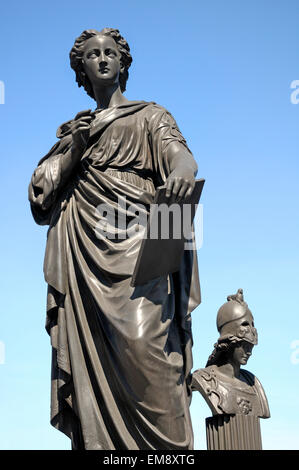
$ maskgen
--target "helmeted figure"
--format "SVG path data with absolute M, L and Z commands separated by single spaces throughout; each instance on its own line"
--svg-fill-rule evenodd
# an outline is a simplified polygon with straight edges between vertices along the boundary
M 220 334 L 218 339 L 204 369 L 196 370 L 192 376 L 192 389 L 201 393 L 215 417 L 207 419 L 207 429 L 208 447 L 226 449 L 261 448 L 261 442 L 259 418 L 268 418 L 270 414 L 266 396 L 260 381 L 250 372 L 239 367 L 246 364 L 251 354 L 253 348 L 259 341 L 252 314 L 243 298 L 243 290 L 239 289 L 236 294 L 227 297 L 227 302 L 220 307 L 217 316 L 217 328 Z

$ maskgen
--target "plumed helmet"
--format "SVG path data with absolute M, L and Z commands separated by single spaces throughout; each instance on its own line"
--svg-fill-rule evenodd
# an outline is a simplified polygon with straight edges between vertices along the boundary
M 246 303 L 243 296 L 243 289 L 238 289 L 237 293 L 233 295 L 228 295 L 226 303 L 222 305 L 218 311 L 217 318 L 217 328 L 220 334 L 218 342 L 222 342 L 234 337 L 240 340 L 244 340 L 252 344 L 256 345 L 258 341 L 257 329 L 254 326 L 253 316 Z

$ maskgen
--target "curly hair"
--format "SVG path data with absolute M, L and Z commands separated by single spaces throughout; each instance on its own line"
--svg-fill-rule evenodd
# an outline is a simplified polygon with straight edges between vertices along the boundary
M 221 365 L 226 362 L 227 358 L 228 355 L 235 346 L 242 341 L 242 339 L 236 336 L 231 335 L 231 336 L 221 340 L 218 340 L 214 345 L 214 349 L 210 356 L 209 357 L 207 362 L 206 367 L 213 365 Z
M 124 38 L 120 35 L 119 30 L 111 28 L 105 28 L 100 31 L 92 29 L 83 31 L 81 35 L 76 40 L 70 52 L 70 64 L 76 75 L 76 81 L 79 87 L 83 86 L 88 95 L 94 99 L 95 98 L 92 86 L 84 70 L 82 62 L 85 42 L 93 36 L 102 35 L 111 37 L 116 43 L 118 50 L 121 55 L 121 63 L 124 67 L 124 71 L 120 73 L 119 78 L 120 88 L 123 93 L 126 89 L 126 84 L 129 75 L 128 70 L 132 62 L 132 57 L 130 53 L 130 47 Z

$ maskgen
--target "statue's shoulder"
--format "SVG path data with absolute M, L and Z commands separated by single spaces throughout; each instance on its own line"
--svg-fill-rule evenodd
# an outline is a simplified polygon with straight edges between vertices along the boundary
M 143 114 L 146 118 L 148 122 L 152 123 L 153 127 L 157 127 L 159 128 L 164 126 L 177 127 L 177 123 L 172 113 L 168 109 L 161 105 L 155 102 L 147 102 L 147 106 L 143 110 Z
M 191 386 L 192 390 L 197 391 L 203 392 L 209 394 L 212 386 L 213 389 L 216 385 L 217 377 L 217 375 L 214 368 L 210 366 L 206 368 L 198 369 L 192 373 L 192 379 Z
M 219 380 L 218 376 L 217 371 L 212 365 L 202 369 L 199 369 L 192 373 L 192 377 L 191 388 L 193 392 L 198 390 L 203 397 L 210 408 L 213 414 L 219 414 L 224 413 L 219 406 L 222 402 L 221 396 L 222 396 L 221 390 L 219 390 Z
M 149 101 L 151 102 L 143 102 L 145 103 L 144 112 L 147 114 L 153 115 L 154 114 L 161 114 L 167 112 L 166 108 L 153 101 Z
M 255 390 L 256 394 L 258 395 L 261 408 L 261 412 L 260 417 L 266 418 L 270 418 L 270 413 L 268 401 L 263 387 L 261 383 L 257 377 L 251 372 L 245 369 L 240 369 L 240 374 L 245 381 L 246 381 L 248 385 L 252 386 Z

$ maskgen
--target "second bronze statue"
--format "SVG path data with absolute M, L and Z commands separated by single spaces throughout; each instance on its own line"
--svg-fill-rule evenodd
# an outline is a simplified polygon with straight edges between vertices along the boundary
M 209 450 L 257 450 L 262 448 L 259 418 L 266 418 L 270 417 L 268 402 L 263 387 L 256 376 L 240 367 L 246 364 L 252 353 L 252 349 L 258 342 L 257 332 L 252 314 L 243 298 L 243 290 L 239 289 L 236 294 L 227 297 L 227 302 L 220 307 L 217 316 L 217 328 L 220 335 L 209 358 L 205 368 L 196 370 L 193 374 L 192 385 L 193 391 L 199 391 L 212 411 L 213 417 L 206 419 L 207 443 Z

